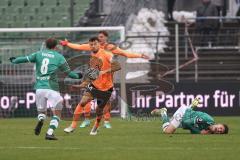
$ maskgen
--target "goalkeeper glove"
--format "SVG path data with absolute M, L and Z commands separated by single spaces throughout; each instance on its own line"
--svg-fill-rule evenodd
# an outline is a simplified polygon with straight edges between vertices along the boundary
M 60 41 L 60 45 L 65 46 L 67 46 L 69 42 L 65 39 L 66 40 Z
M 87 71 L 87 76 L 88 76 L 90 80 L 96 80 L 98 77 L 100 73 L 99 70 L 98 70 L 94 68 L 89 68 Z
M 16 58 L 17 57 L 15 57 L 10 57 L 9 60 L 12 64 L 13 62 Z
M 146 54 L 141 54 L 141 58 L 146 59 L 150 59 L 149 56 L 145 55 Z

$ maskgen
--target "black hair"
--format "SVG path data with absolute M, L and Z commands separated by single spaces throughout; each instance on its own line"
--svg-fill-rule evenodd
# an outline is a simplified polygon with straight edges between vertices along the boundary
M 98 37 L 93 37 L 89 39 L 89 42 L 99 41 Z
M 47 48 L 50 49 L 54 49 L 56 47 L 58 42 L 57 41 L 55 38 L 48 38 L 45 42 Z
M 229 130 L 229 127 L 225 124 L 221 124 L 224 126 L 224 130 L 223 134 L 228 134 Z
M 98 32 L 100 33 L 98 34 L 102 34 L 107 37 L 109 36 L 107 31 L 102 30 Z

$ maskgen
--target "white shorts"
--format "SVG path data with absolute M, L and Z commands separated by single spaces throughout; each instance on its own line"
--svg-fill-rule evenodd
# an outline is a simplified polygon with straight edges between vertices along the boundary
M 36 100 L 37 110 L 40 112 L 45 112 L 47 109 L 47 102 L 49 102 L 51 108 L 57 110 L 62 110 L 62 105 L 58 105 L 59 103 L 63 101 L 63 99 L 59 92 L 49 89 L 37 89 L 36 92 Z
M 191 106 L 181 106 L 174 114 L 171 120 L 170 119 L 170 124 L 172 124 L 175 128 L 179 128 L 182 122 L 182 119 L 187 109 L 191 108 Z

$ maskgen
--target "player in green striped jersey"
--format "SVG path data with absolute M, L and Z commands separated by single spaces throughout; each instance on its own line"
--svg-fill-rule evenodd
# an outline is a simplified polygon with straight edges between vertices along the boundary
M 26 63 L 28 62 L 36 64 L 36 81 L 35 85 L 36 93 L 36 102 L 38 113 L 38 122 L 35 128 L 35 134 L 38 135 L 40 134 L 43 123 L 46 118 L 47 102 L 49 102 L 53 113 L 53 116 L 50 122 L 49 128 L 46 134 L 45 139 L 50 140 L 57 140 L 53 133 L 58 126 L 60 120 L 62 107 L 63 98 L 61 96 L 59 92 L 58 75 L 56 74 L 60 71 L 65 73 L 71 78 L 78 79 L 82 77 L 82 74 L 78 74 L 71 71 L 69 66 L 65 58 L 61 54 L 56 51 L 57 40 L 53 38 L 48 38 L 45 43 L 46 45 L 46 49 L 33 53 L 27 56 L 19 57 L 16 58 L 11 56 L 10 60 L 12 64 Z
M 193 108 L 197 106 L 199 104 L 199 100 L 195 99 L 190 106 L 181 106 L 174 114 L 171 120 L 169 120 L 169 118 L 167 114 L 167 108 L 155 109 L 150 113 L 153 115 L 161 115 L 163 123 L 162 128 L 164 133 L 171 134 L 175 132 L 177 128 L 181 128 L 189 130 L 193 134 L 227 134 L 229 129 L 227 125 L 223 124 L 216 124 L 214 120 L 211 116 L 206 113 L 198 111 L 194 111 Z

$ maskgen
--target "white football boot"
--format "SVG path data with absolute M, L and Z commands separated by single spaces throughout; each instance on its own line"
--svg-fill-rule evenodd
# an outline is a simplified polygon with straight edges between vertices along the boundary
M 69 133 L 71 133 L 76 129 L 70 126 L 66 128 L 65 127 L 64 132 Z

